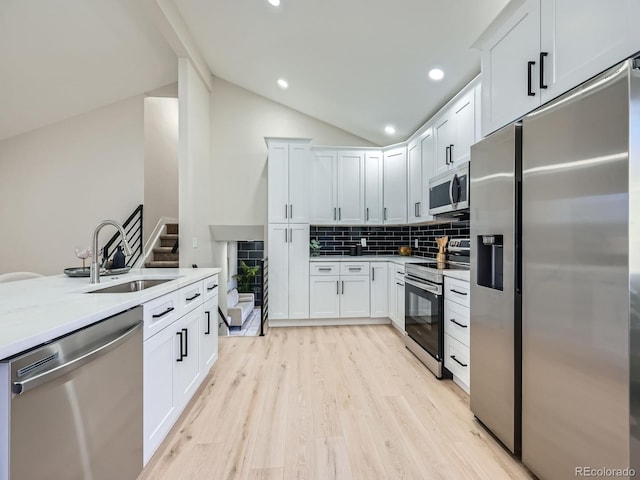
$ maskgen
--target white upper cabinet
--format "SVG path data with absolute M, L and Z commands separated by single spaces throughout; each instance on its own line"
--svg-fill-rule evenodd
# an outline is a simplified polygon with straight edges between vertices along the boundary
M 465 162 L 470 160 L 470 147 L 476 140 L 475 88 L 470 88 L 454 100 L 451 105 L 441 112 L 437 117 L 434 124 L 434 135 L 435 153 L 434 176 L 441 174 Z
M 633 24 L 640 14 L 639 2 L 635 0 L 527 0 L 499 24 L 494 25 L 480 42 L 482 70 L 482 134 L 485 136 L 531 111 L 637 52 L 640 48 L 640 30 Z
M 333 151 L 318 150 L 313 152 L 311 157 L 310 176 L 311 179 L 309 192 L 310 198 L 310 223 L 316 225 L 329 224 L 333 224 L 337 222 L 337 191 L 338 187 L 337 176 L 337 152 Z
M 419 138 L 410 142 L 407 147 L 408 179 L 408 223 L 414 223 L 422 221 L 421 215 L 424 211 L 422 189 L 423 180 L 422 167 L 421 143 Z
M 310 156 L 310 141 L 290 142 L 284 142 L 268 140 L 269 155 L 268 166 L 269 186 L 268 201 L 269 223 L 309 223 L 309 180 L 308 176 Z
M 530 111 L 540 105 L 540 94 L 536 93 L 537 81 L 535 81 L 536 67 L 540 51 L 540 0 L 527 0 L 509 19 L 498 28 L 482 47 L 481 61 L 482 65 L 482 134 L 485 136 Z
M 541 0 L 541 46 L 540 61 L 543 66 L 538 84 L 541 89 L 541 100 L 545 103 L 640 50 L 638 21 L 640 9 L 638 0 Z
M 330 224 L 364 224 L 366 212 L 365 201 L 365 152 L 353 150 L 335 151 L 320 149 L 314 151 L 311 160 L 310 176 L 312 180 L 307 194 L 310 198 L 310 223 L 315 225 Z
M 402 224 L 407 222 L 407 164 L 406 147 L 399 147 L 385 151 L 383 155 L 383 185 L 384 197 L 383 220 L 384 224 Z
M 361 151 L 338 151 L 338 196 L 337 200 L 338 212 L 338 223 L 347 224 L 364 224 L 365 220 L 365 154 Z
M 475 90 L 471 89 L 456 101 L 452 108 L 451 113 L 453 120 L 453 143 L 450 149 L 450 166 L 454 167 L 470 160 L 470 148 L 476 142 L 475 101 Z
M 434 176 L 435 154 L 435 146 L 433 130 L 432 128 L 428 128 L 420 138 L 421 148 L 422 174 L 422 203 L 420 207 L 420 221 L 428 221 L 434 219 L 429 213 L 429 180 Z
M 383 221 L 383 156 L 382 151 L 367 151 L 365 154 L 365 223 L 381 225 Z
M 437 117 L 434 126 L 435 150 L 434 177 L 445 172 L 449 169 L 450 160 L 449 159 L 449 152 L 454 140 L 453 127 L 453 122 L 449 111 L 446 111 Z

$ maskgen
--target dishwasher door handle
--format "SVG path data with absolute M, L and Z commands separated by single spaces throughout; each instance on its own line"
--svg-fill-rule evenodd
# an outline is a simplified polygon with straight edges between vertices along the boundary
M 113 350 L 126 341 L 143 327 L 143 321 L 140 321 L 119 336 L 88 352 L 84 353 L 69 361 L 50 370 L 41 373 L 23 381 L 12 382 L 12 392 L 17 395 L 21 395 L 47 382 L 74 370 Z

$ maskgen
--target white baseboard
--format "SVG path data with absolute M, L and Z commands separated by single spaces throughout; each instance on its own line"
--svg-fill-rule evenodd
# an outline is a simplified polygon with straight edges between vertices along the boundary
M 456 376 L 454 374 L 453 379 L 454 383 L 455 383 L 464 391 L 469 395 L 470 395 L 470 387 Z
M 390 324 L 391 322 L 389 318 L 370 318 L 341 318 L 319 319 L 281 319 L 277 320 L 269 319 L 269 327 L 289 327 L 312 326 L 325 326 L 358 325 L 373 325 Z

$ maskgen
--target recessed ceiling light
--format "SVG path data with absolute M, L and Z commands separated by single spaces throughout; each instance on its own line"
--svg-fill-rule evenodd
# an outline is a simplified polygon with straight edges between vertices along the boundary
M 396 129 L 392 126 L 391 125 L 387 125 L 385 128 L 385 132 L 390 135 L 392 135 L 396 133 Z
M 284 79 L 281 78 L 277 80 L 277 84 L 280 88 L 284 90 L 288 89 L 289 85 L 287 81 Z
M 444 71 L 438 68 L 434 68 L 430 70 L 428 74 L 431 79 L 434 80 L 441 80 L 444 76 Z
M 268 1 L 272 6 L 277 7 L 280 5 L 280 0 L 268 0 Z

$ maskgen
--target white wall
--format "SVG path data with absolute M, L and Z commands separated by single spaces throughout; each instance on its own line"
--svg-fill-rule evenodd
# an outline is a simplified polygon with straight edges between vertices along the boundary
M 179 58 L 179 171 L 180 267 L 189 267 L 193 264 L 203 267 L 219 266 L 213 263 L 213 247 L 208 221 L 211 209 L 210 154 L 210 95 L 207 87 L 199 76 L 188 58 Z M 197 247 L 193 246 L 193 239 L 197 239 Z
M 357 146 L 376 146 L 363 139 L 218 78 L 214 76 L 211 97 L 211 157 L 212 193 L 210 197 L 213 207 L 209 220 L 211 225 L 265 225 L 267 221 L 267 150 L 264 137 L 292 137 L 311 138 L 313 145 Z
M 165 217 L 178 218 L 179 213 L 178 208 L 178 98 L 171 98 L 146 97 L 144 101 L 144 241 L 148 239 L 160 218 Z
M 102 219 L 114 219 L 122 223 L 143 200 L 144 162 L 143 97 L 137 96 L 0 142 L 0 223 L 3 229 L 0 244 L 0 273 L 15 271 L 32 271 L 44 274 L 59 274 L 65 267 L 81 266 L 81 261 L 74 256 L 75 246 L 90 247 L 94 228 Z M 110 227 L 104 227 L 100 239 L 103 245 L 116 231 Z

